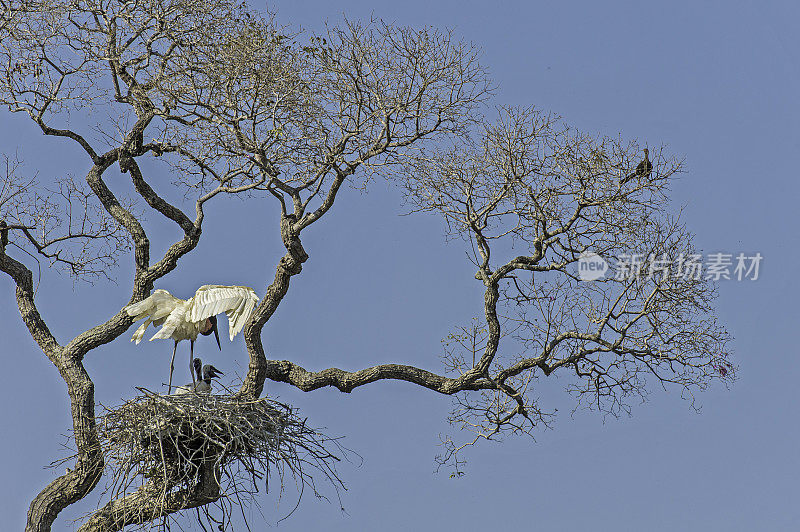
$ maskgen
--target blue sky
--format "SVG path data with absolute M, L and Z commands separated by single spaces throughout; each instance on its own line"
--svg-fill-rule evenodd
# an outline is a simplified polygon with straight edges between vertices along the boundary
M 747 4 L 684 2 L 375 2 L 299 1 L 274 5 L 279 21 L 315 31 L 324 23 L 377 16 L 402 25 L 447 27 L 483 48 L 482 60 L 499 86 L 495 103 L 531 105 L 562 115 L 567 122 L 586 131 L 667 145 L 672 153 L 685 157 L 687 171 L 673 184 L 674 211 L 680 210 L 704 252 L 763 254 L 759 280 L 719 282 L 718 314 L 732 334 L 739 379 L 729 390 L 718 384 L 697 397 L 703 410 L 694 412 L 676 389 L 657 390 L 628 417 L 606 420 L 594 413 L 561 409 L 553 430 L 499 444 L 483 444 L 468 453 L 467 475 L 457 480 L 433 471 L 439 433 L 454 432 L 446 423 L 449 399 L 406 383 L 382 382 L 345 394 L 328 389 L 305 394 L 287 386 L 267 383 L 267 392 L 300 408 L 311 424 L 346 437 L 345 444 L 363 457 L 363 462 L 343 463 L 340 472 L 348 487 L 340 505 L 306 498 L 294 515 L 273 528 L 280 530 L 539 529 L 548 530 L 796 530 L 800 524 L 797 481 L 800 470 L 797 384 L 800 380 L 800 358 L 793 333 L 800 316 L 797 303 L 800 256 L 796 217 L 800 188 L 796 163 L 800 142 L 800 38 L 797 31 L 800 8 L 794 3 Z M 482 293 L 460 242 L 445 243 L 443 223 L 431 216 L 404 216 L 399 191 L 379 183 L 366 194 L 346 189 L 328 219 L 303 233 L 310 259 L 264 332 L 264 344 L 273 358 L 289 358 L 312 370 L 333 366 L 353 370 L 382 362 L 406 362 L 439 371 L 440 340 L 454 327 L 480 312 Z M 12 282 L 0 276 L 0 334 L 5 374 L 0 415 L 8 434 L 0 442 L 4 481 L 0 487 L 0 529 L 21 529 L 30 499 L 55 475 L 42 466 L 64 455 L 60 447 L 70 422 L 64 383 L 24 330 L 14 304 Z M 208 216 L 225 222 L 206 225 L 202 244 L 158 286 L 186 298 L 202 283 L 245 284 L 263 295 L 281 251 L 271 202 L 228 200 L 210 206 Z M 67 339 L 117 311 L 129 298 L 129 265 L 120 267 L 118 284 L 76 285 L 45 270 L 37 298 L 57 338 Z M 131 331 L 85 358 L 101 403 L 112 405 L 134 394 L 134 386 L 156 387 L 165 377 L 171 347 L 167 341 L 129 345 Z M 87 163 L 72 146 L 42 136 L 21 117 L 0 113 L 0 142 L 7 153 L 21 145 L 20 155 L 44 178 L 86 172 Z M 201 337 L 197 347 L 228 375 L 242 374 L 246 364 L 241 336 L 230 345 L 223 334 L 223 352 Z M 244 249 L 235 228 L 250 223 L 266 224 L 255 249 Z M 289 497 L 278 508 L 270 498 L 261 507 L 272 525 L 294 505 Z M 75 529 L 71 520 L 92 508 L 87 503 L 68 510 L 57 520 L 54 530 Z M 570 405 L 557 379 L 541 391 L 556 404 Z M 177 366 L 184 367 L 189 346 L 180 345 Z M 177 236 L 165 232 L 161 246 Z

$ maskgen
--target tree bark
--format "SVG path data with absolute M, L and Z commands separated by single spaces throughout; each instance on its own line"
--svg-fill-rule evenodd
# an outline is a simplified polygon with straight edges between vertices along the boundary
M 121 530 L 126 526 L 146 523 L 182 510 L 198 507 L 217 501 L 220 496 L 220 472 L 211 461 L 201 464 L 197 485 L 190 489 L 185 489 L 174 492 L 165 489 L 162 483 L 151 480 L 136 491 L 124 497 L 112 500 L 92 515 L 90 519 L 79 528 L 79 532 L 115 532 Z

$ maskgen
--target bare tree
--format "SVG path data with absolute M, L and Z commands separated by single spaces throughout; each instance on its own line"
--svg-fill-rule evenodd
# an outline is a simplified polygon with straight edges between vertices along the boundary
M 703 280 L 667 275 L 583 282 L 573 272 L 581 253 L 590 250 L 607 258 L 630 252 L 675 260 L 692 251 L 690 234 L 667 211 L 667 184 L 681 163 L 655 149 L 651 174 L 620 184 L 637 164 L 638 145 L 574 132 L 555 118 L 532 109 L 501 109 L 495 122 L 486 122 L 479 113 L 492 88 L 472 46 L 456 41 L 450 32 L 401 28 L 381 22 L 347 23 L 308 40 L 229 0 L 102 1 L 98 0 L 0 0 L 0 102 L 9 112 L 26 114 L 44 133 L 75 144 L 92 164 L 83 181 L 65 180 L 49 190 L 25 175 L 16 159 L 8 155 L 0 189 L 0 269 L 15 281 L 17 306 L 28 331 L 68 385 L 77 454 L 71 468 L 44 488 L 30 504 L 27 531 L 48 531 L 60 511 L 90 494 L 104 474 L 104 451 L 96 422 L 94 385 L 82 362 L 88 352 L 121 336 L 133 322 L 121 308 L 143 299 L 201 240 L 206 204 L 223 194 L 271 197 L 280 213 L 279 231 L 285 249 L 265 294 L 243 331 L 250 365 L 237 397 L 257 400 L 267 379 L 288 383 L 306 392 L 331 385 L 344 392 L 383 379 L 404 380 L 454 398 L 451 422 L 474 434 L 461 443 L 449 440 L 441 462 L 458 465 L 457 451 L 466 444 L 511 433 L 528 433 L 553 415 L 535 398 L 535 379 L 557 372 L 570 374 L 578 402 L 614 414 L 627 408 L 626 397 L 646 394 L 648 382 L 681 386 L 687 393 L 704 388 L 712 378 L 733 379 L 733 372 L 714 371 L 725 360 L 728 335 L 713 319 L 713 287 Z M 344 183 L 359 187 L 380 176 L 399 182 L 415 210 L 440 212 L 453 234 L 469 243 L 485 303 L 475 322 L 449 337 L 441 373 L 408 365 L 385 364 L 350 372 L 334 368 L 311 372 L 293 362 L 267 359 L 260 334 L 309 256 L 300 239 L 303 231 L 329 213 Z M 130 297 L 113 316 L 71 339 L 56 339 L 36 307 L 31 260 L 44 260 L 78 278 L 105 276 L 121 257 L 133 259 Z M 193 486 L 148 513 L 166 487 L 151 478 L 138 491 L 110 501 L 86 526 L 92 530 L 114 530 L 213 502 L 221 497 L 218 476 L 207 474 Z M 132 207 L 137 198 L 183 233 L 160 257 L 153 257 L 142 215 Z M 193 214 L 165 200 L 172 185 L 194 201 Z M 158 161 L 173 177 L 172 184 L 142 170 L 141 161 Z M 114 171 L 115 164 L 131 181 L 135 195 L 127 198 Z
M 628 410 L 627 397 L 647 395 L 648 382 L 679 385 L 688 395 L 714 377 L 731 377 L 726 348 L 729 336 L 713 317 L 714 288 L 698 276 L 681 275 L 673 268 L 695 253 L 691 236 L 677 220 L 667 214 L 667 182 L 681 168 L 680 162 L 658 154 L 656 171 L 635 183 L 626 184 L 625 173 L 636 164 L 637 147 L 616 139 L 595 138 L 570 130 L 560 119 L 532 109 L 502 109 L 496 123 L 485 126 L 479 139 L 418 161 L 404 179 L 406 191 L 418 210 L 440 212 L 452 233 L 470 242 L 477 280 L 485 286 L 483 319 L 451 336 L 444 360 L 460 389 L 466 382 L 481 389 L 480 394 L 456 395 L 450 422 L 472 430 L 476 438 L 461 444 L 446 439 L 443 463 L 452 460 L 458 466 L 457 450 L 482 438 L 493 438 L 504 433 L 527 433 L 552 415 L 536 399 L 535 379 L 561 369 L 574 375 L 569 388 L 581 404 L 612 415 Z M 662 269 L 583 282 L 574 265 L 586 251 L 609 260 L 624 256 L 650 258 Z M 499 350 L 500 339 L 508 336 L 506 349 Z M 526 253 L 519 255 L 513 249 L 521 247 Z

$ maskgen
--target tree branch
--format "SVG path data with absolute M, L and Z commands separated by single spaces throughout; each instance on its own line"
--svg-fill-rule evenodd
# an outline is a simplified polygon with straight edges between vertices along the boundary
M 330 368 L 316 372 L 311 372 L 296 364 L 287 360 L 279 361 L 267 361 L 266 377 L 273 381 L 288 383 L 305 392 L 309 392 L 329 385 L 347 393 L 358 387 L 382 380 L 400 380 L 412 383 L 445 395 L 450 395 L 467 390 L 495 389 L 494 385 L 487 380 L 462 377 L 458 378 L 448 378 L 413 366 L 397 364 L 384 364 L 352 372 L 348 372 L 337 368 Z
M 101 477 L 103 468 L 103 458 L 95 428 L 94 405 L 94 386 L 79 359 L 71 356 L 59 345 L 39 313 L 34 302 L 32 274 L 26 267 L 6 254 L 4 248 L 0 252 L 0 270 L 9 275 L 16 283 L 17 305 L 25 325 L 42 350 L 59 371 L 67 386 L 72 408 L 73 431 L 78 452 L 73 469 L 52 481 L 32 501 L 29 509 L 26 532 L 48 532 L 58 513 L 71 504 L 85 497 L 95 486 Z
M 113 532 L 121 530 L 126 526 L 147 523 L 176 512 L 206 505 L 217 501 L 220 496 L 219 473 L 212 462 L 203 462 L 199 469 L 199 479 L 196 486 L 176 491 L 165 489 L 162 482 L 151 480 L 132 493 L 109 502 L 97 511 L 79 528 L 77 532 Z

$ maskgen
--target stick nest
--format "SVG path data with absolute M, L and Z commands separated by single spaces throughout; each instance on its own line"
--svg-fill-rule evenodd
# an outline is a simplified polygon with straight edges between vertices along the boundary
M 321 498 L 314 481 L 322 477 L 333 484 L 338 494 L 343 485 L 334 466 L 341 459 L 327 449 L 332 446 L 339 453 L 347 452 L 336 439 L 327 437 L 309 427 L 292 407 L 267 398 L 249 399 L 228 395 L 160 395 L 140 388 L 143 394 L 114 409 L 107 409 L 98 419 L 98 431 L 106 462 L 108 482 L 106 492 L 114 499 L 126 496 L 145 485 L 158 487 L 164 501 L 168 501 L 171 493 L 182 491 L 197 493 L 199 489 L 219 490 L 215 502 L 222 510 L 222 519 L 231 514 L 232 507 L 251 501 L 263 482 L 268 492 L 270 477 L 277 473 L 282 494 L 286 472 L 294 481 L 301 496 L 305 487 L 311 487 L 315 495 Z

